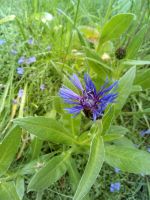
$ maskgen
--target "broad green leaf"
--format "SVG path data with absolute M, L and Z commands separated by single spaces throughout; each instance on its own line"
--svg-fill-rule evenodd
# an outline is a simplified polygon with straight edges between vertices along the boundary
M 21 129 L 18 127 L 13 127 L 6 136 L 3 140 L 1 144 L 0 145 L 0 175 L 3 175 L 8 169 L 14 158 L 16 153 L 17 153 L 20 143 L 21 137 Z
M 124 147 L 120 146 L 110 145 L 111 146 L 106 146 L 106 159 L 105 159 L 108 164 L 114 167 L 116 167 L 124 171 L 131 173 L 139 174 L 150 175 L 150 155 L 148 152 L 132 148 Z
M 142 91 L 142 87 L 139 85 L 134 85 L 133 84 L 131 93 L 140 92 Z
M 85 170 L 82 176 L 78 186 L 75 194 L 73 200 L 79 200 L 83 199 L 84 196 L 88 193 L 95 181 L 101 169 L 104 159 L 104 154 L 105 154 L 104 150 L 104 146 L 102 137 L 97 133 L 93 139 L 91 145 L 89 157 Z
M 43 141 L 36 137 L 34 137 L 31 143 L 31 160 L 33 160 L 39 157 L 43 142 Z
M 16 191 L 15 185 L 14 182 L 1 182 L 0 185 L 0 200 L 20 200 L 20 199 Z
M 37 191 L 42 190 L 48 187 L 58 180 L 66 173 L 67 167 L 67 163 L 70 156 L 70 154 L 68 153 L 64 153 L 61 155 L 53 157 L 50 161 L 46 163 L 46 165 L 37 172 L 32 178 L 28 186 L 28 191 Z
M 73 192 L 75 192 L 79 183 L 80 179 L 80 175 L 77 168 L 75 161 L 73 158 L 70 158 L 67 163 L 67 165 L 69 177 L 70 182 Z M 88 200 L 90 199 L 88 195 L 87 195 L 82 199 L 84 200 Z
M 17 17 L 14 15 L 10 15 L 5 17 L 1 19 L 0 20 L 0 25 L 7 22 L 12 21 Z
M 147 26 L 145 26 L 135 35 L 134 36 L 130 42 L 128 46 L 126 51 L 127 53 L 126 58 L 133 59 L 131 58 L 135 58 L 135 56 L 136 56 L 141 45 L 143 41 L 144 37 L 145 34 L 147 30 Z
M 67 112 L 65 115 L 64 113 L 62 117 L 64 118 L 62 120 L 64 125 L 73 136 L 81 134 L 80 133 L 80 127 L 81 119 L 81 115 L 75 116 L 77 117 L 72 117 L 72 115 L 69 115 Z
M 101 36 L 99 42 L 98 49 L 99 51 L 100 47 L 102 44 L 103 43 L 109 40 L 113 40 L 112 39 L 120 37 L 128 28 L 130 25 L 134 17 L 134 15 L 130 13 L 125 13 L 123 14 L 119 14 L 112 17 L 104 26 L 102 30 Z
M 14 123 L 25 129 L 30 133 L 37 136 L 39 138 L 43 140 L 48 140 L 55 143 L 67 144 L 71 144 L 75 141 L 74 140 L 73 138 L 63 126 L 62 124 L 55 120 L 50 118 L 40 117 L 26 117 L 24 118 L 19 118 L 14 120 Z
M 136 145 L 130 140 L 124 136 L 125 137 L 118 138 L 118 139 L 113 141 L 113 145 L 114 144 L 117 146 L 126 147 L 124 148 L 128 147 L 126 148 L 131 148 L 135 149 L 136 147 Z
M 125 65 L 129 65 L 133 66 L 134 64 L 134 66 L 143 65 L 150 65 L 150 61 L 142 60 L 127 60 L 123 61 L 124 66 Z
M 126 128 L 122 126 L 114 125 L 113 124 L 110 128 L 109 133 L 114 134 L 125 134 L 130 131 Z
M 51 157 L 55 155 L 55 154 L 59 152 L 55 151 L 53 152 L 39 157 L 39 158 L 28 163 L 23 165 L 21 169 L 18 170 L 18 174 L 21 176 L 24 175 L 28 175 L 36 173 L 37 171 L 38 170 L 44 166 L 45 166 L 45 165 Z
M 18 195 L 20 199 L 21 200 L 22 200 L 24 195 L 25 189 L 24 178 L 20 176 L 18 176 L 16 180 L 16 190 Z
M 109 130 L 111 123 L 113 119 L 114 113 L 114 107 L 110 107 L 108 111 L 107 113 L 106 111 L 106 113 L 102 119 L 103 131 L 103 135 Z
M 104 142 L 109 142 L 115 140 L 117 140 L 123 137 L 124 137 L 124 135 L 118 134 L 107 134 L 103 136 Z
M 146 70 L 140 69 L 142 70 L 139 70 L 135 79 L 135 84 L 141 85 L 143 89 L 147 89 L 150 88 L 150 83 L 149 79 L 150 75 L 150 69 L 144 69 Z
M 127 71 L 119 80 L 118 85 L 118 98 L 116 100 L 116 104 L 114 106 L 116 115 L 117 114 L 121 111 L 121 110 L 126 102 L 126 101 L 130 94 L 132 90 L 132 87 L 136 72 L 136 67 L 133 67 Z

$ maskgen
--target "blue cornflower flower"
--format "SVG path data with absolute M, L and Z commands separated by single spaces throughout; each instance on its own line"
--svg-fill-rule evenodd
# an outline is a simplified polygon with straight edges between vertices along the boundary
M 41 90 L 44 90 L 45 88 L 45 84 L 41 84 L 40 87 Z
M 23 75 L 24 71 L 24 68 L 20 67 L 17 68 L 17 72 L 19 75 Z
M 22 98 L 24 91 L 23 89 L 20 89 L 18 93 L 18 97 L 21 98 Z
M 0 39 L 0 45 L 2 45 L 6 43 L 6 41 L 2 39 Z
M 146 130 L 144 130 L 140 132 L 140 135 L 143 137 L 146 135 L 150 134 L 150 129 Z
M 33 56 L 27 59 L 26 60 L 26 64 L 31 64 L 35 62 L 36 62 L 36 58 L 37 57 Z
M 111 183 L 110 188 L 110 192 L 114 192 L 119 191 L 121 186 L 120 182 L 115 182 L 117 183 Z
M 115 173 L 117 173 L 117 175 L 120 171 L 120 169 L 118 168 L 114 168 Z
M 99 91 L 97 91 L 95 86 L 88 74 L 84 75 L 85 86 L 84 89 L 77 75 L 73 74 L 71 78 L 71 82 L 75 85 L 80 92 L 80 95 L 77 94 L 70 89 L 64 86 L 60 89 L 59 94 L 64 100 L 67 103 L 75 105 L 74 107 L 64 109 L 66 110 L 71 114 L 77 115 L 78 114 L 82 111 L 84 112 L 85 116 L 93 120 L 100 119 L 103 115 L 105 108 L 106 110 L 107 105 L 114 102 L 117 96 L 117 93 L 107 93 L 118 85 L 118 81 L 115 81 L 113 84 L 106 88 L 108 84 L 108 80 L 107 79 L 104 85 L 103 85 Z
M 25 57 L 23 56 L 19 58 L 18 63 L 19 65 L 24 63 L 25 61 Z
M 31 38 L 27 41 L 29 45 L 33 45 L 34 44 L 34 40 L 35 39 Z

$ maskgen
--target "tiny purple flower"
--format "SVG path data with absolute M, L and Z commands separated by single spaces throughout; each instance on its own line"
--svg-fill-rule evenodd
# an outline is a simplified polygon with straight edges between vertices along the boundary
M 46 49 L 49 51 L 51 50 L 51 46 L 49 44 L 49 47 L 48 45 Z
M 27 59 L 26 60 L 26 64 L 31 64 L 35 62 L 36 62 L 36 58 L 37 57 L 33 56 Z
M 17 68 L 17 72 L 19 75 L 23 75 L 24 71 L 24 68 L 20 67 Z
M 17 99 L 13 99 L 12 102 L 13 104 L 17 104 Z
M 12 48 L 11 53 L 14 55 L 18 54 L 17 53 L 17 51 L 13 49 Z
M 2 39 L 0 39 L 0 45 L 2 45 L 6 43 L 6 41 Z
M 28 44 L 33 45 L 34 44 L 34 40 L 35 39 L 31 38 L 28 40 Z
M 97 91 L 95 86 L 88 74 L 85 74 L 84 79 L 85 83 L 85 87 L 83 87 L 77 75 L 75 74 L 74 73 L 70 79 L 72 83 L 76 86 L 80 93 L 80 95 L 74 92 L 70 89 L 64 86 L 63 85 L 60 89 L 59 94 L 61 98 L 63 98 L 65 102 L 76 106 L 73 107 L 64 109 L 67 110 L 70 114 L 74 114 L 75 117 L 78 114 L 82 111 L 84 112 L 85 116 L 95 121 L 97 119 L 103 118 L 102 117 L 105 110 L 108 105 L 109 104 L 114 102 L 117 96 L 117 93 L 108 93 L 114 88 L 115 90 L 118 84 L 118 81 L 116 81 L 111 85 L 109 87 L 105 87 L 109 84 L 107 79 L 104 85 L 103 85 L 99 91 Z
M 20 89 L 18 93 L 18 97 L 21 98 L 22 98 L 24 90 L 22 89 Z
M 18 63 L 19 65 L 24 63 L 25 61 L 25 57 L 23 56 L 19 58 Z
M 120 169 L 118 168 L 114 168 L 115 173 L 117 173 L 117 175 L 120 171 Z
M 143 137 L 146 135 L 150 134 L 150 129 L 146 130 L 144 130 L 140 132 L 140 135 Z
M 150 147 L 148 147 L 147 150 L 150 154 Z
M 41 84 L 40 87 L 41 90 L 44 90 L 45 88 L 45 84 Z
M 110 192 L 115 192 L 119 191 L 121 186 L 120 182 L 115 182 L 117 183 L 111 183 L 110 188 Z

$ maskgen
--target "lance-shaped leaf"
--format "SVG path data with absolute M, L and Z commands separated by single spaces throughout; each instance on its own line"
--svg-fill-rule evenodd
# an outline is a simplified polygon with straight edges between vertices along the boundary
M 50 118 L 40 117 L 27 117 L 23 118 L 19 118 L 14 120 L 14 123 L 18 125 L 26 130 L 30 133 L 35 135 L 39 138 L 43 140 L 48 140 L 55 143 L 67 144 L 71 144 L 75 141 L 74 140 L 73 138 L 63 126 L 62 124 L 55 120 Z
M 14 158 L 16 153 L 17 153 L 20 143 L 21 135 L 21 129 L 18 127 L 13 127 L 6 136 L 3 140 L 1 144 L 0 145 L 0 175 L 4 174 L 8 169 Z
M 120 146 L 110 145 L 111 146 L 106 146 L 106 155 L 105 159 L 108 164 L 114 167 L 116 167 L 122 170 L 130 173 L 141 174 L 150 175 L 150 155 L 148 152 L 136 149 L 137 148 L 132 148 Z
M 82 176 L 78 186 L 75 194 L 73 200 L 79 200 L 83 199 L 84 196 L 88 193 L 95 181 L 101 169 L 104 159 L 104 146 L 102 137 L 97 133 L 95 137 L 93 139 L 91 145 L 89 158 L 84 172 Z
M 36 173 L 31 180 L 28 186 L 28 191 L 37 191 L 42 190 L 48 187 L 58 180 L 66 173 L 67 167 L 67 162 L 69 158 L 70 154 L 68 153 L 63 153 L 62 155 L 56 156 L 50 160 L 47 164 Z
M 0 185 L 0 199 L 3 200 L 20 200 L 20 199 L 17 193 L 14 182 L 1 182 Z
M 132 90 L 132 87 L 136 72 L 136 67 L 133 67 L 130 69 L 120 78 L 118 86 L 118 97 L 116 101 L 116 102 L 115 106 L 114 104 L 115 112 L 117 115 L 121 110 L 126 102 L 127 98 L 128 98 Z
M 102 31 L 98 47 L 98 51 L 100 48 L 101 44 L 109 40 L 113 40 L 112 39 L 120 37 L 128 28 L 130 25 L 134 17 L 134 15 L 130 13 L 121 13 L 123 14 L 118 14 L 112 17 L 104 26 L 102 30 Z
M 79 183 L 80 179 L 80 173 L 79 173 L 74 159 L 72 158 L 70 158 L 67 163 L 67 165 L 69 177 L 70 184 L 72 188 L 72 191 L 75 192 Z M 88 194 L 81 200 L 90 200 L 90 198 Z

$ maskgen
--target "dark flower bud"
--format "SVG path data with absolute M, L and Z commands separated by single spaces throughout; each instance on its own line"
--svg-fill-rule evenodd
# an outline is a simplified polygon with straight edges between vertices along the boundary
M 117 59 L 123 59 L 126 55 L 126 49 L 121 47 L 117 49 L 115 53 Z

